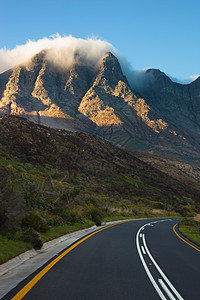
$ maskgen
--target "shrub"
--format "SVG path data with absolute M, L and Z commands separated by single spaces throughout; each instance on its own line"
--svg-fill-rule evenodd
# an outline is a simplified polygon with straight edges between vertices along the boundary
M 33 211 L 32 212 L 28 212 L 30 213 L 25 217 L 22 219 L 21 224 L 22 227 L 30 227 L 40 232 L 44 232 L 48 231 L 48 226 L 45 222 L 41 215 Z
M 97 226 L 101 226 L 102 218 L 103 220 L 104 216 L 103 211 L 99 208 L 95 208 L 91 209 L 88 213 L 89 220 L 90 218 L 96 225 Z
M 62 217 L 57 215 L 49 215 L 46 217 L 45 218 L 49 226 L 62 226 L 64 225 L 64 221 Z
M 83 199 L 87 205 L 92 204 L 93 206 L 97 205 L 98 201 L 98 200 L 99 199 L 94 196 L 92 196 L 88 195 L 87 198 L 85 198 Z
M 190 219 L 186 217 L 182 219 L 179 223 L 179 225 L 183 225 L 195 227 L 199 227 L 199 222 L 192 219 Z
M 190 217 L 195 215 L 195 214 L 191 207 L 189 206 L 181 206 L 177 209 L 175 210 L 182 215 L 184 217 Z
M 0 205 L 0 228 L 3 224 L 4 226 L 4 222 L 5 223 L 7 219 L 6 214 L 6 210 L 2 207 Z
M 61 214 L 61 216 L 65 223 L 70 224 L 78 223 L 82 222 L 82 220 L 81 216 L 79 216 L 76 212 L 68 210 L 64 211 Z
M 158 209 L 166 209 L 166 205 L 164 203 L 157 201 L 152 201 L 153 207 L 153 208 Z
M 73 199 L 80 194 L 80 189 L 76 187 L 74 188 L 66 188 L 65 190 L 60 197 L 60 200 L 63 202 L 68 203 Z
M 132 208 L 132 215 L 136 216 L 139 215 L 140 212 L 139 209 L 135 208 Z
M 32 228 L 29 228 L 25 230 L 22 234 L 21 238 L 23 241 L 28 242 L 32 244 L 33 248 L 38 249 L 40 249 L 43 245 L 43 243 L 41 239 L 40 235 L 37 231 Z

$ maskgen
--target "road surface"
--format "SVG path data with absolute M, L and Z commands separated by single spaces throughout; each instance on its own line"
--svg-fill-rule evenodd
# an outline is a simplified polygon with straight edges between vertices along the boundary
M 141 220 L 126 222 L 103 229 L 86 237 L 84 241 L 80 241 L 62 252 L 61 256 L 54 257 L 49 263 L 30 276 L 2 299 L 17 299 L 38 300 L 42 299 L 97 300 L 137 299 L 141 300 L 162 299 L 186 299 L 191 300 L 200 299 L 200 252 L 198 247 L 192 247 L 183 241 L 174 233 L 173 228 L 179 219 L 156 219 L 152 220 Z

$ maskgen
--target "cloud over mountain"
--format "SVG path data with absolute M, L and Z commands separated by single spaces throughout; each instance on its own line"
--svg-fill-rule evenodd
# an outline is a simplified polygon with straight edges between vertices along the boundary
M 68 67 L 76 60 L 80 57 L 86 62 L 92 65 L 95 65 L 105 53 L 110 51 L 116 54 L 117 50 L 109 43 L 105 41 L 99 39 L 91 38 L 85 39 L 76 38 L 70 35 L 68 36 L 60 36 L 59 33 L 48 38 L 44 38 L 37 41 L 28 40 L 24 45 L 17 46 L 12 50 L 4 48 L 0 49 L 0 73 L 1 73 L 19 64 L 23 64 L 25 62 L 33 56 L 43 50 L 47 50 L 47 59 L 54 63 L 56 65 L 60 67 Z
M 93 67 L 97 67 L 100 60 L 106 52 L 111 52 L 118 58 L 123 72 L 126 76 L 131 86 L 140 89 L 145 84 L 147 75 L 146 70 L 142 70 L 136 71 L 124 56 L 120 55 L 116 48 L 113 45 L 106 41 L 94 38 L 90 38 L 86 39 L 76 38 L 71 35 L 67 36 L 61 36 L 58 33 L 49 37 L 45 37 L 36 41 L 30 40 L 22 45 L 18 45 L 13 49 L 0 48 L 0 74 L 7 70 L 16 66 L 17 65 L 25 63 L 32 57 L 43 50 L 46 50 L 46 58 L 56 66 L 63 68 L 67 68 L 74 63 L 81 63 Z M 167 75 L 175 82 L 185 84 L 189 83 L 196 79 L 199 75 L 192 76 L 184 81 Z

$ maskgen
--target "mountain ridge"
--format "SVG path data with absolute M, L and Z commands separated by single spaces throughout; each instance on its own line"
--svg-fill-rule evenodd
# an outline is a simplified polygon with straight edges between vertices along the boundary
M 145 89 L 133 90 L 130 86 L 127 79 L 122 72 L 121 67 L 116 57 L 110 51 L 103 56 L 97 68 L 88 65 L 78 54 L 74 64 L 69 69 L 61 69 L 56 67 L 47 60 L 44 50 L 25 64 L 14 68 L 0 75 L 0 113 L 23 116 L 34 122 L 52 127 L 75 131 L 79 130 L 84 132 L 96 134 L 126 148 L 136 150 L 145 150 L 155 154 L 174 156 L 195 163 L 199 163 L 200 155 L 199 132 L 200 124 L 198 103 L 198 79 L 189 86 L 195 97 L 193 111 L 197 111 L 196 126 L 194 120 L 195 118 L 190 106 L 185 105 L 186 100 L 180 106 L 181 115 L 177 113 L 176 94 L 180 104 L 180 94 L 185 92 L 186 87 L 179 89 L 180 85 L 173 83 L 165 74 L 158 70 L 148 70 L 147 74 L 154 73 L 146 77 Z M 168 97 L 171 96 L 171 100 L 167 102 L 166 89 Z

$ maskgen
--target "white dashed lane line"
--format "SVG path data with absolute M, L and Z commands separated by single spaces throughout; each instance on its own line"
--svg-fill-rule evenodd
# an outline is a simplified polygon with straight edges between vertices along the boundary
M 147 226 L 153 226 L 152 223 L 156 224 L 160 222 L 166 221 L 170 221 L 170 219 L 166 219 L 168 220 L 163 220 L 149 223 L 142 226 L 138 231 L 136 235 L 136 244 L 138 253 L 144 268 L 151 282 L 158 294 L 162 300 L 184 300 L 183 298 L 178 292 L 175 288 L 161 269 L 151 254 L 147 246 L 145 235 L 144 232 L 142 235 L 141 231 L 144 231 L 146 225 Z M 161 276 L 162 278 L 159 277 Z

